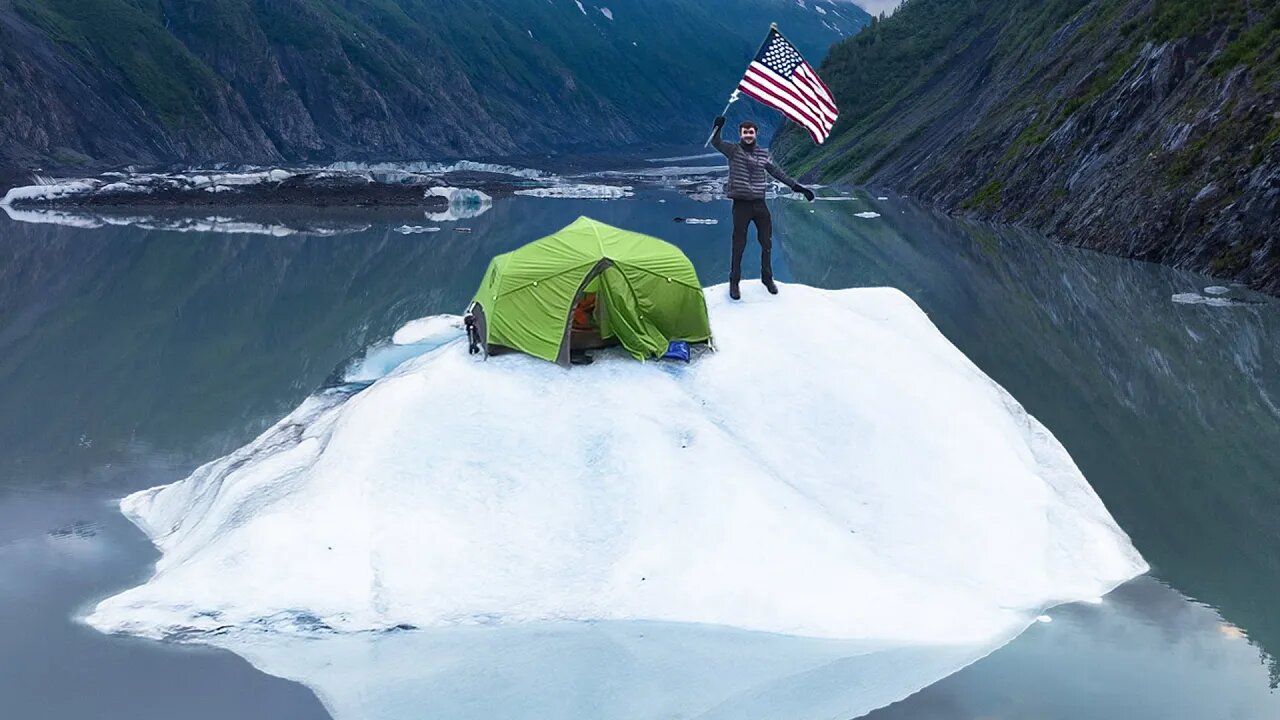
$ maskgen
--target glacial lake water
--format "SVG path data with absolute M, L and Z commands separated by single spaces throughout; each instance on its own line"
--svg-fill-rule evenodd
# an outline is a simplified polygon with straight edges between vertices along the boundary
M 705 284 L 721 283 L 728 270 L 728 206 L 649 187 L 622 201 L 501 198 L 485 214 L 453 222 L 426 222 L 420 214 L 293 211 L 281 227 L 325 227 L 324 233 L 247 234 L 245 225 L 182 232 L 89 222 L 83 227 L 0 220 L 0 695 L 4 718 L 322 718 L 330 716 L 312 689 L 259 671 L 238 655 L 207 647 L 102 635 L 76 620 L 95 601 L 146 579 L 157 552 L 116 509 L 115 500 L 131 491 L 184 478 L 195 466 L 238 447 L 290 410 L 342 367 L 410 319 L 464 308 L 491 256 L 558 229 L 581 214 L 671 240 L 689 254 Z M 1060 439 L 1153 570 L 1093 604 L 1063 605 L 994 654 L 869 717 L 888 718 L 1272 718 L 1280 716 L 1280 552 L 1280 304 L 1251 294 L 1192 274 L 1054 245 L 1031 233 L 956 220 L 902 200 L 859 191 L 841 201 L 774 200 L 778 279 L 831 288 L 892 285 L 911 295 L 949 339 L 1010 392 Z M 676 223 L 674 217 L 718 219 L 720 224 Z M 749 278 L 758 271 L 753 244 L 747 251 Z M 1241 304 L 1204 304 L 1215 298 L 1239 299 Z M 369 685 L 379 668 L 370 652 Z M 417 707 L 395 717 L 425 717 Z

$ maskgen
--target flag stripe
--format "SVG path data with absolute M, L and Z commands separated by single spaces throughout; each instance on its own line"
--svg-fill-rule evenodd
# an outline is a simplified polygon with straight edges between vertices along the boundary
M 791 105 L 779 99 L 767 90 L 745 81 L 739 88 L 745 93 L 769 106 L 779 110 L 791 119 L 809 129 L 811 133 L 820 133 L 821 129 L 809 117 L 799 113 Z
M 749 77 L 753 73 L 769 82 L 780 91 L 795 100 L 795 104 L 800 106 L 814 121 L 825 129 L 830 129 L 835 118 L 827 118 L 826 113 L 822 113 L 815 102 L 804 95 L 799 83 L 785 79 L 777 73 L 770 69 L 752 62 L 746 73 Z
M 834 104 L 834 96 L 830 89 L 811 66 L 806 63 L 801 67 L 805 72 L 817 85 L 822 91 L 825 96 Z
M 782 110 L 782 114 L 789 118 L 799 126 L 804 128 L 818 145 L 822 145 L 822 141 L 828 136 L 820 135 L 809 126 L 808 121 L 798 117 L 794 117 L 789 111 L 778 108 L 778 109 Z M 757 95 L 755 91 L 742 86 L 742 92 L 747 95 L 756 99 L 773 108 L 777 108 L 772 101 L 763 96 Z
M 813 123 L 810 119 L 793 110 L 789 104 L 774 97 L 765 90 L 759 90 L 753 84 L 749 84 L 746 77 L 739 86 L 744 93 L 769 106 L 781 111 L 791 119 L 806 128 L 812 137 L 820 144 L 825 137 Z
M 800 77 L 797 82 L 806 92 L 806 94 L 815 93 L 816 95 L 812 101 L 821 111 L 822 114 L 827 117 L 833 122 L 838 118 L 838 112 L 829 101 L 825 100 L 816 89 L 807 79 Z
M 809 111 L 803 108 L 794 97 L 779 90 L 749 71 L 744 78 L 740 87 L 753 91 L 753 96 L 782 111 L 799 122 L 801 118 L 804 124 L 817 132 L 826 131 L 817 118 Z
M 758 85 L 787 101 L 796 109 L 810 119 L 814 125 L 826 130 L 831 126 L 815 109 L 812 102 L 806 99 L 795 84 L 785 81 L 772 71 L 753 62 L 748 69 L 744 80 L 750 78 Z
M 810 99 L 810 101 L 821 114 L 833 121 L 837 118 L 837 112 L 831 109 L 829 104 L 823 99 L 816 89 L 807 78 L 797 74 L 796 79 L 796 84 Z
M 806 62 L 796 69 L 819 94 L 820 98 L 830 106 L 833 112 L 838 112 L 833 95 L 825 83 Z
M 822 101 L 821 94 L 817 89 L 801 72 L 805 65 L 798 66 L 792 76 L 786 80 L 793 84 L 809 98 L 808 103 L 817 111 L 824 115 L 828 115 L 834 121 L 837 112 L 828 109 L 827 104 Z M 781 79 L 775 72 L 774 77 Z
M 805 64 L 796 69 L 796 86 L 813 100 L 813 104 L 835 123 L 836 117 L 836 109 L 827 99 L 805 72 Z

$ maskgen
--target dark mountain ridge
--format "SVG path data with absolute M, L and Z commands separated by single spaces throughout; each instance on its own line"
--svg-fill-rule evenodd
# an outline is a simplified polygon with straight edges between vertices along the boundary
M 892 16 L 832 48 L 821 70 L 846 113 L 827 144 L 816 148 L 800 133 L 784 131 L 774 147 L 787 162 L 811 176 L 890 188 L 944 208 L 980 218 L 1028 225 L 1066 243 L 1204 272 L 1280 295 L 1280 4 L 1250 0 L 990 0 L 909 0 Z
M 519 154 L 603 146 L 699 140 L 772 21 L 778 21 L 815 62 L 832 42 L 859 29 L 868 15 L 847 2 L 774 0 L 488 0 L 479 3 L 441 0 L 0 0 L 0 166 L 11 170 L 132 165 L 431 159 Z

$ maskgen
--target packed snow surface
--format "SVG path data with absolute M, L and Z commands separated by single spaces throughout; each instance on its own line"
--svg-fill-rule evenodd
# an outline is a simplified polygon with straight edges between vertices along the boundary
M 344 371 L 343 380 L 349 383 L 371 383 L 383 377 L 407 360 L 416 357 L 463 336 L 465 331 L 462 317 L 454 315 L 438 315 L 411 321 L 398 330 L 388 342 L 381 342 L 369 348 L 365 354 Z
M 422 628 L 570 621 L 654 621 L 703 624 L 789 635 L 873 641 L 894 646 L 959 644 L 989 650 L 994 639 L 1012 637 L 1051 604 L 1102 595 L 1147 567 L 1055 438 L 946 340 L 906 296 L 892 289 L 828 291 L 787 284 L 776 298 L 753 287 L 741 303 L 728 303 L 723 286 L 707 290 L 717 350 L 688 365 L 638 361 L 604 352 L 593 365 L 567 369 L 516 353 L 479 360 L 460 337 L 434 345 L 458 330 L 451 319 L 406 326 L 396 341 L 421 341 L 430 349 L 401 363 L 360 393 L 332 390 L 316 394 L 250 444 L 172 484 L 134 493 L 121 506 L 163 553 L 149 581 L 99 603 L 87 620 L 102 630 L 157 636 L 243 629 L 258 631 L 373 630 L 408 624 Z M 822 340 L 815 341 L 811 324 L 796 318 L 821 318 Z
M 452 315 L 437 315 L 410 321 L 395 332 L 392 338 L 393 343 L 399 345 L 418 345 L 424 343 L 431 343 L 433 348 L 459 337 L 463 330 L 463 323 L 460 317 Z

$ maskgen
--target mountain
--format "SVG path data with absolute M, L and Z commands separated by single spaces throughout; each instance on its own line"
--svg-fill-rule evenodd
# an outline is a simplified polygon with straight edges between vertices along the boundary
M 773 20 L 816 62 L 833 42 L 856 31 L 869 17 L 851 3 L 828 0 L 492 0 L 481 2 L 419 0 L 0 0 L 0 163 L 13 167 L 214 162 L 269 162 L 345 159 L 399 159 L 536 152 L 578 147 L 699 141 Z
M 791 166 L 814 176 L 891 188 L 945 208 L 986 219 L 1026 224 L 1067 243 L 1204 272 L 1280 294 L 1280 5 L 1271 0 L 909 0 L 893 15 L 832 48 L 820 70 L 846 112 L 827 143 L 815 148 L 803 134 L 784 130 L 774 147 Z

